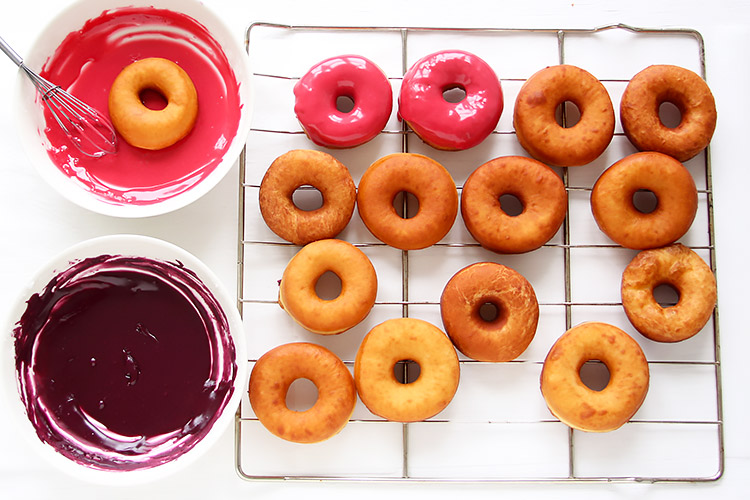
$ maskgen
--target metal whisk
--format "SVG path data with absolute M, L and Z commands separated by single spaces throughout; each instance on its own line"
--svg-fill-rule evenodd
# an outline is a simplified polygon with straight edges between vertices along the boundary
M 115 131 L 108 119 L 95 109 L 80 100 L 58 86 L 51 83 L 26 66 L 20 56 L 0 36 L 0 49 L 28 76 L 35 86 L 44 104 L 72 143 L 85 155 L 96 158 L 117 152 L 117 143 Z

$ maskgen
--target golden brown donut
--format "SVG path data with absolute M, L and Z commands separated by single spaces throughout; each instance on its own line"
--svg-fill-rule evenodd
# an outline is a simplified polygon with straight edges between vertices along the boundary
M 495 158 L 482 165 L 472 173 L 464 184 L 461 196 L 461 214 L 468 230 L 483 247 L 499 253 L 523 253 L 539 248 L 548 241 L 559 229 L 565 217 L 567 209 L 567 194 L 562 180 L 552 169 L 533 159 L 517 156 Z M 515 196 L 523 206 L 523 212 L 513 217 L 502 210 L 499 198 L 505 194 Z
M 161 58 L 147 58 L 135 62 L 125 67 L 115 79 L 109 91 L 108 107 L 111 120 L 118 133 L 132 146 L 144 149 L 155 150 L 166 148 L 184 138 L 192 129 L 196 121 L 198 110 L 198 101 L 196 89 L 187 73 L 174 62 Z M 148 89 L 157 91 L 167 99 L 166 107 L 159 110 L 151 110 L 142 103 L 140 93 Z
M 279 304 L 295 321 L 308 330 L 319 334 L 328 335 L 341 333 L 351 328 L 360 322 L 368 315 L 374 304 L 377 292 L 377 277 L 374 267 L 366 255 L 350 243 L 335 239 L 317 240 L 305 246 L 292 258 L 285 269 L 280 283 L 279 296 Z M 328 271 L 332 272 L 341 280 L 341 292 L 335 299 L 325 300 L 317 295 L 315 288 L 318 279 Z
M 450 340 L 440 329 L 428 322 L 412 318 L 396 318 L 384 322 L 374 327 L 364 338 L 358 350 L 355 361 L 354 376 L 357 390 L 361 400 L 372 413 L 391 421 L 408 422 L 421 421 L 436 415 L 450 403 L 457 389 L 459 380 L 459 364 L 456 352 Z M 393 368 L 398 362 L 407 360 L 416 362 L 420 369 L 419 377 L 413 382 L 407 384 L 397 381 Z
M 715 278 L 709 266 L 691 249 L 678 243 L 666 247 L 641 251 L 628 265 L 622 274 L 621 293 L 624 310 L 630 321 L 639 332 L 649 339 L 660 342 L 678 342 L 692 337 L 704 327 L 713 314 L 717 296 L 716 283 Z M 658 285 L 668 284 L 675 288 L 679 294 L 679 299 L 676 305 L 663 307 L 655 300 L 653 291 Z
M 541 377 L 541 392 L 550 411 L 565 424 L 575 429 L 592 432 L 605 432 L 617 429 L 632 418 L 645 399 L 649 384 L 649 370 L 647 361 L 638 343 L 621 329 L 605 323 L 589 322 L 575 326 L 562 335 L 551 348 L 544 362 Z M 605 364 L 610 376 L 608 385 L 601 391 L 592 390 L 583 383 L 579 371 L 585 362 L 597 359 Z
M 299 443 L 315 443 L 331 438 L 346 426 L 356 404 L 356 388 L 350 371 L 338 357 L 326 348 L 311 343 L 299 342 L 279 346 L 265 353 L 256 363 L 251 373 L 249 384 L 249 398 L 252 408 L 262 425 L 275 435 L 286 440 Z M 304 411 L 290 410 L 286 404 L 286 395 L 292 383 L 299 379 L 308 379 L 317 387 L 318 395 L 315 405 Z
M 297 245 L 304 245 L 316 240 L 334 238 L 344 229 L 349 222 L 353 213 L 356 199 L 356 188 L 348 169 L 334 157 L 325 152 L 312 150 L 292 150 L 278 157 L 271 165 L 265 174 L 260 186 L 259 201 L 261 214 L 268 227 L 278 236 Z M 294 205 L 293 194 L 298 188 L 308 185 L 313 187 L 321 193 L 323 201 L 321 208 L 309 211 L 303 210 Z
M 370 166 L 360 180 L 357 197 L 357 209 L 364 223 L 373 235 L 388 245 L 404 250 L 412 250 L 425 248 L 437 242 L 445 236 L 451 228 L 458 212 L 458 195 L 456 186 L 450 174 L 441 164 L 423 155 L 404 153 L 397 153 L 380 158 Z M 417 198 L 419 205 L 418 212 L 413 217 L 404 218 L 399 215 L 393 205 L 394 198 L 401 192 L 411 193 Z
M 643 152 L 630 155 L 612 165 L 597 179 L 591 194 L 591 206 L 594 217 L 601 230 L 613 241 L 627 248 L 638 249 L 656 248 L 672 243 L 684 235 L 691 226 L 696 214 L 698 201 L 695 183 L 689 171 L 679 162 L 670 156 L 654 152 Z M 649 213 L 643 213 L 634 206 L 633 197 L 640 189 L 650 191 L 657 197 L 657 208 Z
M 518 357 L 528 346 L 535 336 L 539 315 L 538 302 L 532 286 L 521 274 L 505 266 L 492 262 L 481 262 L 467 266 L 454 275 L 448 282 L 441 296 L 440 307 L 443 324 L 448 335 L 457 349 L 470 358 L 481 361 L 498 362 L 510 361 Z M 490 321 L 483 319 L 479 310 L 486 304 L 492 304 L 497 310 L 497 316 Z
M 625 134 L 635 147 L 642 151 L 657 151 L 671 156 L 682 162 L 694 157 L 709 144 L 716 126 L 717 114 L 714 97 L 705 81 L 697 74 L 687 69 L 671 65 L 654 65 L 646 68 L 633 77 L 626 88 L 622 97 L 620 107 L 620 117 Z M 678 126 L 671 128 L 663 124 L 659 115 L 660 106 L 666 102 L 674 104 L 681 114 L 681 120 Z
M 569 65 L 559 65 L 545 68 L 532 75 L 523 85 L 516 99 L 513 122 L 519 142 L 530 155 L 546 164 L 560 166 L 577 166 L 589 163 L 601 155 L 610 143 L 614 133 L 615 118 L 613 105 L 606 89 L 593 75 L 578 67 Z M 580 112 L 580 119 L 574 126 L 566 128 L 559 125 L 554 116 L 558 106 L 567 101 L 574 103 Z

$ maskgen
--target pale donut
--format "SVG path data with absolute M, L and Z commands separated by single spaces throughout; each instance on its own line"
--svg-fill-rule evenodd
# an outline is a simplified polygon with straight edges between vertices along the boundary
M 161 58 L 147 58 L 135 62 L 125 67 L 114 81 L 110 89 L 108 103 L 110 117 L 117 132 L 131 145 L 143 149 L 156 150 L 165 148 L 174 144 L 185 137 L 193 129 L 198 113 L 198 98 L 196 90 L 188 74 L 174 62 Z M 159 111 L 150 109 L 141 102 L 140 93 L 148 89 L 156 90 L 167 99 L 167 106 Z
M 541 374 L 541 390 L 549 410 L 565 424 L 575 429 L 593 432 L 605 432 L 617 429 L 631 419 L 645 399 L 649 384 L 649 370 L 647 361 L 638 343 L 621 329 L 605 323 L 589 322 L 571 328 L 556 341 L 546 357 Z M 601 391 L 592 390 L 582 382 L 579 371 L 585 362 L 597 359 L 606 365 L 610 376 L 608 385 Z
M 335 239 L 317 240 L 305 246 L 291 259 L 284 271 L 279 287 L 279 304 L 297 322 L 306 329 L 315 333 L 328 335 L 341 333 L 351 328 L 360 322 L 368 315 L 374 304 L 377 292 L 377 278 L 375 270 L 367 256 L 362 251 L 345 241 Z M 319 297 L 315 289 L 316 284 L 322 275 L 328 271 L 332 272 L 341 280 L 341 292 L 335 299 L 325 300 Z
M 354 378 L 360 398 L 372 413 L 389 420 L 403 422 L 421 421 L 436 415 L 450 403 L 457 389 L 459 380 L 459 364 L 456 352 L 450 340 L 440 329 L 428 322 L 412 318 L 396 318 L 377 325 L 364 338 L 358 350 L 355 361 Z M 394 367 L 399 361 L 413 360 L 420 366 L 420 374 L 416 381 L 406 384 L 399 382 L 394 373 Z

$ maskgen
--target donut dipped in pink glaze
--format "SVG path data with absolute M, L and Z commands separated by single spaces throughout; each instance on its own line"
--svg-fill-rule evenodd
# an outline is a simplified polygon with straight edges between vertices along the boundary
M 386 75 L 375 63 L 364 57 L 357 55 L 342 55 L 323 60 L 312 67 L 294 86 L 295 104 L 294 111 L 307 136 L 317 145 L 332 148 L 349 148 L 361 145 L 371 140 L 383 130 L 390 116 L 393 99 L 392 89 Z M 349 110 L 346 104 L 352 104 Z
M 427 55 L 411 66 L 404 76 L 399 98 L 399 115 L 422 140 L 434 148 L 444 150 L 465 150 L 480 144 L 496 127 L 502 112 L 504 104 L 501 83 L 492 68 L 478 56 L 462 50 L 446 50 Z M 459 99 L 447 98 L 446 91 L 457 90 Z

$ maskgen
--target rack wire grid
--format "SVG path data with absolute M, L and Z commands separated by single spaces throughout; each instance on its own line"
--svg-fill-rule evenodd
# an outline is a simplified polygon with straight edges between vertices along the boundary
M 442 163 L 452 173 L 458 189 L 475 167 L 500 155 L 525 155 L 514 134 L 511 108 L 521 84 L 544 66 L 566 63 L 585 68 L 603 82 L 618 110 L 620 97 L 631 76 L 652 63 L 667 63 L 686 67 L 707 77 L 702 34 L 690 29 L 643 29 L 619 24 L 590 29 L 492 29 L 302 26 L 255 23 L 247 28 L 246 41 L 256 94 L 253 125 L 240 161 L 240 202 L 238 306 L 243 315 L 249 349 L 249 369 L 262 354 L 277 345 L 295 341 L 316 342 L 335 352 L 351 370 L 360 341 L 372 327 L 391 317 L 420 317 L 442 328 L 438 299 L 447 280 L 462 267 L 477 261 L 496 261 L 519 271 L 532 283 L 540 303 L 540 320 L 534 341 L 518 359 L 507 363 L 483 363 L 460 356 L 461 381 L 455 398 L 443 412 L 424 422 L 405 424 L 386 421 L 373 415 L 359 400 L 349 423 L 337 436 L 318 444 L 294 444 L 275 437 L 259 424 L 246 393 L 236 417 L 236 472 L 246 480 L 445 481 L 486 482 L 700 482 L 718 480 L 724 468 L 718 309 L 699 335 L 677 344 L 660 344 L 645 339 L 626 321 L 619 295 L 620 274 L 636 252 L 615 245 L 598 230 L 589 207 L 590 191 L 597 177 L 612 163 L 634 152 L 618 121 L 612 143 L 601 157 L 587 166 L 556 169 L 564 181 L 569 197 L 567 218 L 557 235 L 540 249 L 521 255 L 499 255 L 483 249 L 471 238 L 459 215 L 450 233 L 438 244 L 420 251 L 402 251 L 384 245 L 369 233 L 356 213 L 339 238 L 352 242 L 366 253 L 377 270 L 379 286 L 376 303 L 370 315 L 354 329 L 337 336 L 318 336 L 299 327 L 278 305 L 278 282 L 289 259 L 300 249 L 276 237 L 261 220 L 257 199 L 260 182 L 272 160 L 291 149 L 319 149 L 309 141 L 295 118 L 292 86 L 315 62 L 344 53 L 364 55 L 384 69 L 394 89 L 394 110 L 381 135 L 357 148 L 329 151 L 349 168 L 356 183 L 372 161 L 392 152 L 422 153 Z M 644 404 L 630 422 L 610 433 L 589 433 L 572 430 L 550 414 L 539 391 L 539 377 L 546 352 L 564 331 L 583 321 L 604 321 L 626 330 L 641 344 L 650 365 L 651 385 Z M 442 152 L 425 145 L 397 118 L 397 98 L 402 75 L 419 57 L 444 48 L 468 49 L 488 62 L 501 78 L 506 106 L 496 130 L 481 145 L 463 152 Z M 710 150 L 685 163 L 698 185 L 699 207 L 695 222 L 681 242 L 695 250 L 715 270 Z M 296 381 L 286 399 L 290 407 L 301 409 L 315 402 L 315 388 Z M 562 110 L 563 121 L 576 108 Z M 662 120 L 669 120 L 669 108 L 662 110 Z

